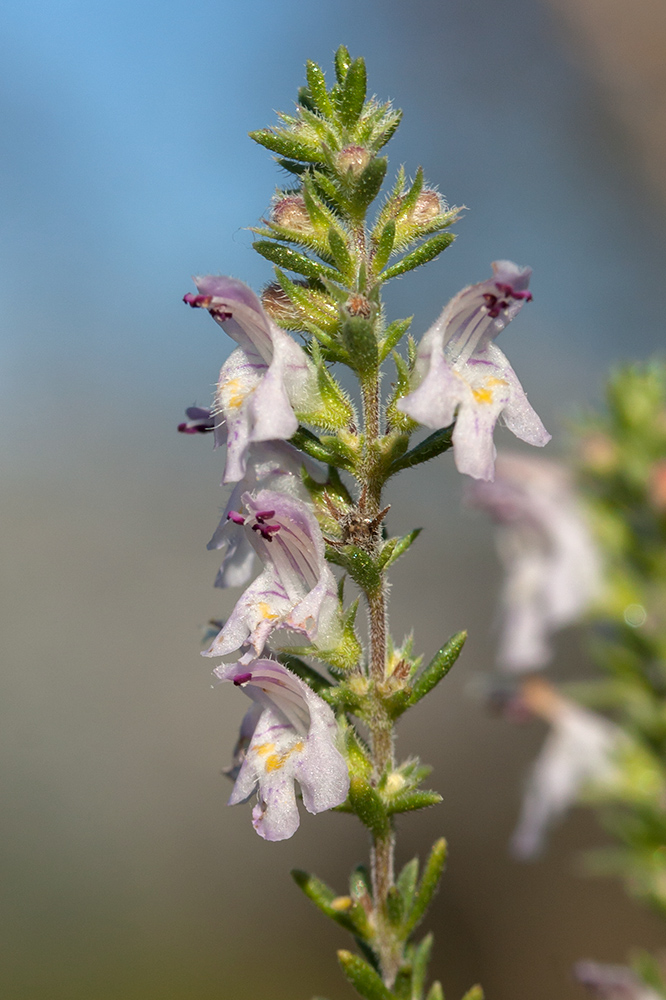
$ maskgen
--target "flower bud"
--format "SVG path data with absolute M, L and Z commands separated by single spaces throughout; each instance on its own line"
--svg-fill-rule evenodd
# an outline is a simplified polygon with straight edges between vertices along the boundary
M 274 205 L 272 211 L 272 221 L 279 226 L 297 232 L 311 232 L 313 228 L 304 199 L 301 195 L 284 195 Z
M 351 145 L 342 149 L 337 156 L 337 163 L 339 170 L 343 173 L 349 172 L 355 176 L 358 176 L 370 162 L 371 156 L 370 152 L 364 147 L 357 145 Z
M 439 216 L 443 210 L 442 201 L 438 192 L 433 189 L 426 188 L 421 191 L 418 197 L 415 204 L 406 217 L 406 221 L 415 226 L 425 226 Z

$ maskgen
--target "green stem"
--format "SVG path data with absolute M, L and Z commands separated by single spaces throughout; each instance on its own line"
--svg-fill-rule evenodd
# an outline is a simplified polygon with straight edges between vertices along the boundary
M 384 982 L 390 989 L 402 962 L 402 944 L 398 942 L 388 920 L 387 901 L 390 889 L 394 886 L 394 834 L 392 828 L 386 835 L 372 834 L 371 867 L 374 907 L 375 941 Z M 372 376 L 363 380 L 362 390 L 365 442 L 365 460 L 361 477 L 363 514 L 367 518 L 374 518 L 381 509 L 381 480 L 376 474 L 374 457 L 380 432 L 380 391 L 379 372 L 375 371 Z M 387 652 L 387 591 L 383 576 L 378 590 L 367 594 L 370 644 L 369 673 L 375 692 L 386 680 Z M 379 692 L 377 692 L 375 716 L 369 726 L 375 779 L 394 766 L 393 743 L 393 724 L 384 709 Z M 379 549 L 381 532 L 377 528 L 374 548 Z

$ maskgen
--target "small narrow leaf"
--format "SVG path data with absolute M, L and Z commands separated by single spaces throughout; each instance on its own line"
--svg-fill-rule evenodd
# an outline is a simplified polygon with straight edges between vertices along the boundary
M 339 84 L 343 85 L 349 68 L 352 62 L 351 57 L 346 47 L 341 45 L 337 50 L 334 58 L 336 76 Z
M 416 268 L 432 260 L 451 245 L 455 238 L 453 233 L 444 232 L 438 234 L 425 242 L 419 247 L 386 269 L 380 276 L 381 280 L 385 282 L 393 278 Z
M 434 432 L 417 445 L 394 462 L 389 469 L 389 474 L 393 475 L 400 471 L 428 461 L 452 447 L 452 435 L 455 425 L 453 424 L 448 427 Z
M 306 64 L 306 74 L 310 93 L 316 109 L 326 116 L 331 117 L 333 113 L 333 107 L 327 91 L 324 74 L 319 66 L 312 61 L 308 60 Z
M 373 135 L 373 145 L 374 149 L 378 150 L 388 143 L 401 123 L 402 117 L 402 113 L 401 109 L 392 110 L 387 117 L 385 126 Z
M 350 878 L 350 893 L 352 897 L 357 900 L 367 897 L 371 898 L 372 894 L 370 873 L 366 866 L 362 865 L 358 865 L 354 870 Z
M 467 631 L 460 631 L 450 638 L 447 642 L 438 652 L 430 663 L 412 683 L 412 693 L 408 701 L 408 706 L 414 705 L 429 693 L 447 674 L 459 656 L 467 637 Z
M 408 214 L 415 206 L 424 184 L 424 175 L 422 167 L 418 167 L 414 180 L 408 192 L 401 198 L 398 213 L 401 216 Z
M 427 996 L 427 1000 L 444 1000 L 444 995 L 440 981 L 435 981 L 432 985 L 429 991 Z
M 318 878 L 303 871 L 294 869 L 291 873 L 294 880 L 308 898 L 327 916 L 352 933 L 356 930 L 354 922 L 346 911 L 338 909 L 335 904 L 338 898 L 334 891 Z
M 391 886 L 388 893 L 387 900 L 387 911 L 390 922 L 397 927 L 401 924 L 404 913 L 404 903 L 397 887 Z
M 328 242 L 337 268 L 347 277 L 351 277 L 353 270 L 353 262 L 351 257 L 345 240 L 341 233 L 336 229 L 331 227 L 328 234 Z
M 428 964 L 430 959 L 433 943 L 433 936 L 430 932 L 415 949 L 412 964 L 412 998 L 422 998 L 424 990 Z
M 390 219 L 384 228 L 378 240 L 372 263 L 374 273 L 381 271 L 387 264 L 394 246 L 396 228 L 395 221 Z
M 463 998 L 463 1000 L 484 1000 L 484 994 L 483 990 L 481 986 L 477 984 L 468 991 Z
M 319 438 L 306 428 L 301 426 L 291 438 L 290 442 L 293 446 L 314 458 L 326 464 L 335 464 L 335 457 L 329 449 L 321 442 Z
M 343 972 L 358 994 L 366 1000 L 394 1000 L 393 996 L 378 974 L 369 964 L 359 957 L 346 950 L 339 950 L 338 959 Z
M 396 795 L 387 803 L 387 812 L 391 815 L 427 808 L 434 805 L 438 805 L 442 801 L 442 797 L 437 791 L 417 790 L 408 791 L 401 795 Z
M 412 905 L 418 877 L 419 866 L 417 856 L 404 865 L 396 881 L 396 884 L 402 896 L 405 908 L 405 912 L 409 912 Z
M 249 132 L 249 137 L 263 146 L 289 160 L 302 161 L 309 163 L 323 163 L 323 154 L 314 144 L 310 146 L 298 141 L 285 131 L 275 132 L 267 129 Z
M 351 206 L 357 216 L 362 216 L 378 194 L 383 183 L 387 168 L 387 159 L 383 157 L 374 157 L 368 164 L 356 180 L 350 198 Z M 380 279 L 385 280 L 382 274 Z
M 417 528 L 408 534 L 397 539 L 393 540 L 394 544 L 384 559 L 384 553 L 388 547 L 388 543 L 382 551 L 378 563 L 380 569 L 388 569 L 400 556 L 406 552 L 421 532 L 422 528 Z
M 266 240 L 253 242 L 252 247 L 262 256 L 280 267 L 303 275 L 309 278 L 321 280 L 325 278 L 335 282 L 343 281 L 343 277 L 338 271 L 319 263 L 292 249 Z
M 447 852 L 446 840 L 442 837 L 434 845 L 424 868 L 420 882 L 410 911 L 404 925 L 406 933 L 411 933 L 423 918 L 438 886 L 445 864 Z
M 347 545 L 342 548 L 328 547 L 327 552 L 327 559 L 332 562 L 343 567 L 359 586 L 367 593 L 376 593 L 381 584 L 380 572 L 373 557 L 362 549 L 354 545 Z
M 344 81 L 340 87 L 337 105 L 338 118 L 343 126 L 350 129 L 356 124 L 363 108 L 366 96 L 367 84 L 365 61 L 359 57 L 352 62 L 347 69 Z

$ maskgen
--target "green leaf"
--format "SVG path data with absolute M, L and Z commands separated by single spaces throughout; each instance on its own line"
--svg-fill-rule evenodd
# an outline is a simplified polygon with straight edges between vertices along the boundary
M 338 897 L 336 893 L 322 881 L 316 877 L 300 870 L 294 869 L 291 874 L 295 882 L 308 898 L 327 916 L 346 929 L 354 933 L 357 928 L 354 921 L 346 910 L 341 910 L 335 905 L 338 900 L 344 901 L 344 897 Z
M 342 342 L 350 357 L 350 365 L 361 375 L 366 375 L 376 370 L 379 364 L 377 339 L 373 322 L 361 316 L 349 316 L 343 323 L 341 329 L 341 336 Z
M 427 1000 L 444 1000 L 444 994 L 441 985 L 440 981 L 435 981 L 432 985 L 429 991 L 427 996 Z
M 337 50 L 334 58 L 336 76 L 339 84 L 343 85 L 349 68 L 352 62 L 350 54 L 346 47 L 341 45 Z
M 396 229 L 394 220 L 390 218 L 380 235 L 372 261 L 372 269 L 375 274 L 382 270 L 387 264 L 392 252 L 394 246 Z
M 325 278 L 340 283 L 344 277 L 337 271 L 287 247 L 265 240 L 253 242 L 253 249 L 262 256 L 280 267 L 303 275 L 309 278 L 321 280 Z
M 390 922 L 396 927 L 400 926 L 404 913 L 404 903 L 397 887 L 391 885 L 387 897 L 387 911 Z
M 367 867 L 363 865 L 358 865 L 354 870 L 350 878 L 350 893 L 353 899 L 358 900 L 367 897 L 372 898 L 371 878 L 370 873 Z
M 477 984 L 468 991 L 463 998 L 463 1000 L 484 1000 L 484 994 L 483 990 L 481 986 Z
M 366 95 L 367 85 L 366 69 L 364 60 L 359 57 L 348 66 L 344 80 L 340 85 L 337 97 L 337 115 L 339 120 L 344 127 L 351 129 L 357 122 L 363 109 Z
M 360 996 L 368 1000 L 394 1000 L 393 995 L 384 984 L 380 976 L 369 964 L 359 957 L 346 950 L 339 950 L 338 955 L 338 960 L 344 974 Z
M 307 163 L 322 163 L 324 158 L 320 149 L 315 144 L 309 145 L 294 139 L 287 131 L 272 131 L 268 129 L 251 131 L 248 136 L 261 145 L 289 160 L 298 161 L 303 161 Z
M 407 703 L 410 708 L 428 694 L 447 674 L 459 656 L 467 637 L 467 631 L 460 631 L 451 637 L 424 669 L 412 684 L 412 692 Z
M 387 812 L 391 815 L 427 808 L 442 802 L 442 797 L 439 793 L 432 791 L 415 789 L 401 794 L 397 794 L 391 798 L 387 805 Z
M 419 1000 L 423 995 L 428 964 L 430 959 L 434 939 L 432 933 L 429 933 L 415 949 L 412 961 L 412 996 L 415 1000 Z
M 362 549 L 354 545 L 347 545 L 340 548 L 327 547 L 326 558 L 337 565 L 342 566 L 360 587 L 367 593 L 372 594 L 377 592 L 381 585 L 381 575 L 374 558 Z
M 336 464 L 334 455 L 318 437 L 305 427 L 301 426 L 291 438 L 290 443 L 299 450 L 326 464 Z
M 422 167 L 418 167 L 415 177 L 409 190 L 401 199 L 399 205 L 398 215 L 401 216 L 407 215 L 415 206 L 423 187 L 424 181 L 424 175 Z
M 419 866 L 417 856 L 410 861 L 407 862 L 401 871 L 396 881 L 396 885 L 400 892 L 404 902 L 405 912 L 409 912 L 412 905 L 418 877 Z
M 375 150 L 378 150 L 388 143 L 401 123 L 403 112 L 399 109 L 391 109 L 387 115 L 384 126 L 374 133 L 372 140 L 372 145 Z
M 324 75 L 320 67 L 309 59 L 306 64 L 306 73 L 310 94 L 315 106 L 316 110 L 320 111 L 325 117 L 331 117 L 333 113 L 333 106 L 327 91 L 325 79 Z
M 445 864 L 447 852 L 446 840 L 442 837 L 434 845 L 424 868 L 420 882 L 415 894 L 412 906 L 405 922 L 405 933 L 410 934 L 423 918 L 438 886 Z
M 423 244 L 383 271 L 379 277 L 384 282 L 418 267 L 432 260 L 450 246 L 455 239 L 455 235 L 448 232 L 438 234 L 427 240 Z
M 382 186 L 386 172 L 388 162 L 386 157 L 373 157 L 365 168 L 354 180 L 354 186 L 349 199 L 353 212 L 357 218 L 362 218 L 368 207 L 378 194 Z M 385 280 L 381 274 L 381 281 Z
M 402 555 L 406 552 L 421 532 L 422 528 L 418 528 L 404 536 L 389 540 L 384 546 L 378 560 L 378 566 L 380 570 L 389 568 Z
M 393 475 L 403 470 L 428 461 L 452 447 L 452 435 L 455 423 L 447 427 L 434 432 L 400 458 L 393 462 L 389 470 L 389 475 Z
M 353 261 L 349 252 L 346 241 L 340 232 L 331 226 L 328 233 L 328 241 L 336 266 L 347 278 L 351 278 L 353 271 Z

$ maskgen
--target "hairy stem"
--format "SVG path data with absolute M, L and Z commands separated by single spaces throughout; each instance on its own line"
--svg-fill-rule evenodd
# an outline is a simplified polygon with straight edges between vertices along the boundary
M 392 829 L 385 835 L 373 834 L 371 865 L 377 949 L 383 978 L 387 986 L 392 987 L 402 959 L 402 947 L 396 940 L 388 920 L 387 899 L 394 882 L 394 835 Z M 362 482 L 362 501 L 366 518 L 374 518 L 381 510 L 381 482 L 375 473 L 373 457 L 380 432 L 380 394 L 379 371 L 370 379 L 365 379 L 362 388 L 366 454 Z M 370 645 L 369 673 L 375 689 L 381 687 L 386 677 L 387 655 L 387 590 L 383 579 L 377 592 L 367 595 L 368 602 Z M 371 747 L 376 780 L 393 765 L 393 724 L 383 709 L 381 698 L 377 697 L 377 710 L 370 725 Z M 379 528 L 376 533 L 375 548 L 380 548 Z

